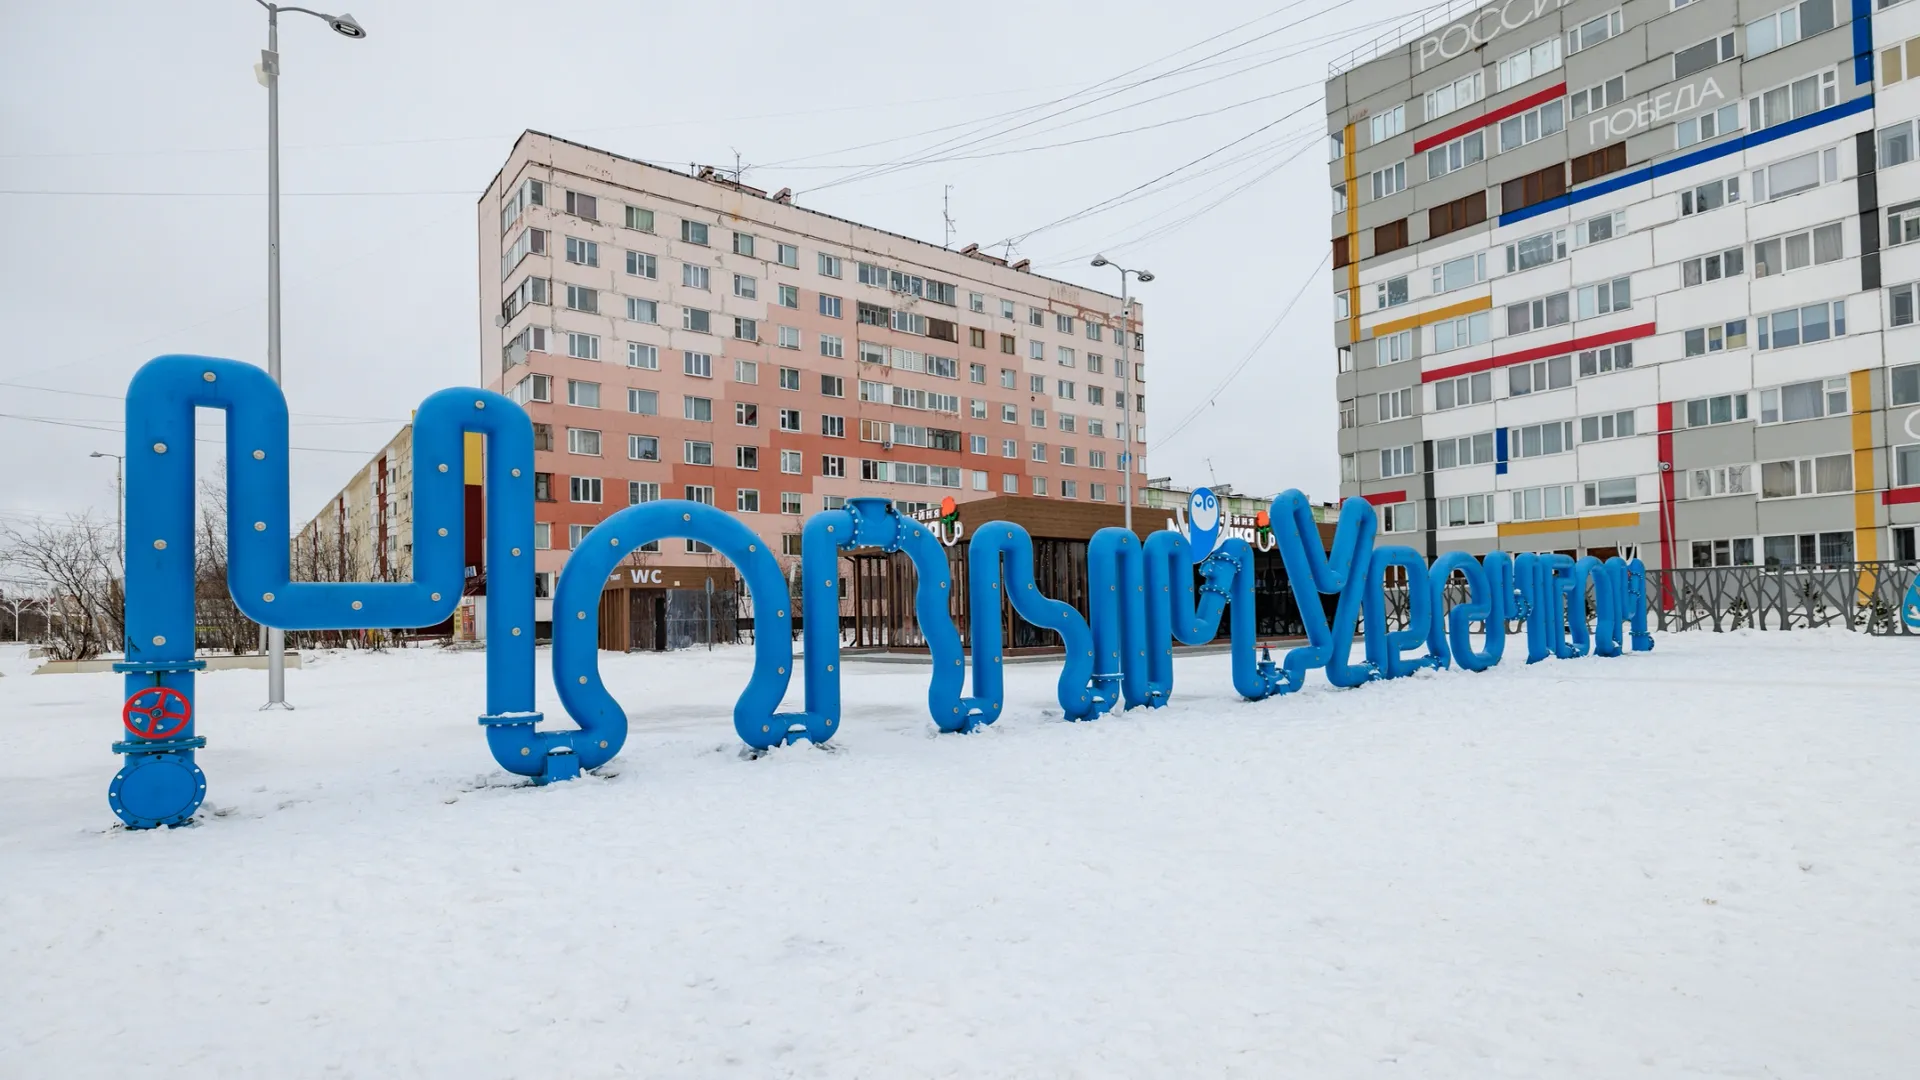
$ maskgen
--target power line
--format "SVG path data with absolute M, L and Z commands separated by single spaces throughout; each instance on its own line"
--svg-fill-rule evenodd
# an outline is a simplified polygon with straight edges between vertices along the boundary
M 0 413 L 0 419 L 4 419 L 120 435 L 125 435 L 123 428 L 115 426 L 103 426 L 112 423 L 108 421 L 83 421 L 70 418 L 54 418 Z M 370 457 L 375 452 L 350 449 L 289 446 L 290 450 L 309 452 L 338 453 Z M 225 440 L 212 438 L 196 437 L 196 442 L 223 445 Z
M 267 192 L 159 191 L 116 191 L 65 189 L 0 189 L 0 194 L 13 196 L 167 198 L 267 198 Z M 281 197 L 375 197 L 452 196 L 475 197 L 475 192 L 470 189 L 448 190 L 379 191 L 282 192 Z
M 315 417 L 322 421 L 332 421 L 337 423 L 315 423 L 310 426 L 343 426 L 366 425 L 406 422 L 397 418 L 367 418 L 338 414 L 302 413 L 290 413 L 289 416 Z M 114 401 L 126 401 L 125 395 L 120 395 L 59 389 L 5 381 L 0 381 L 0 387 L 6 387 L 62 395 Z

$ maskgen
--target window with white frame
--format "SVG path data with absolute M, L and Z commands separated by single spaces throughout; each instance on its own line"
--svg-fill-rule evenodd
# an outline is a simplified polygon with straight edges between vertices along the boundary
M 801 382 L 801 373 L 798 368 L 782 367 L 778 369 L 778 385 L 781 390 L 799 391 Z
M 1371 173 L 1372 198 L 1378 200 L 1400 192 L 1406 187 L 1406 175 L 1405 162 L 1401 161 Z
M 1557 99 L 1518 115 L 1501 121 L 1499 125 L 1499 149 L 1502 154 L 1564 130 L 1564 102 Z
M 1514 490 L 1509 493 L 1511 501 L 1511 516 L 1513 521 L 1531 521 L 1555 519 L 1574 516 L 1578 512 L 1572 485 L 1555 485 Z
M 657 437 L 635 434 L 630 434 L 628 442 L 629 459 L 636 461 L 659 461 L 659 446 Z
M 1336 320 L 1345 320 L 1351 317 L 1351 295 L 1349 291 L 1344 289 L 1335 293 L 1334 299 L 1335 303 Z
M 785 432 L 799 432 L 803 429 L 801 423 L 802 419 L 800 410 L 794 409 L 780 409 L 778 418 L 779 430 Z
M 1755 132 L 1803 117 L 1837 104 L 1837 70 L 1830 69 L 1805 76 L 1788 84 L 1772 88 L 1747 99 L 1748 109 L 1748 127 Z
M 1920 444 L 1906 444 L 1893 446 L 1891 450 L 1894 461 L 1894 486 L 1905 487 L 1920 485 Z
M 1565 291 L 1544 297 L 1509 305 L 1506 310 L 1506 331 L 1508 335 L 1521 334 L 1548 327 L 1563 325 L 1571 320 L 1569 295 Z
M 712 411 L 713 399 L 688 395 L 683 397 L 683 419 L 704 422 L 711 422 L 713 418 Z
M 1490 339 L 1491 312 L 1483 311 L 1466 316 L 1442 321 L 1433 326 L 1434 353 L 1440 353 L 1483 343 Z
M 1494 496 L 1483 494 L 1442 498 L 1436 501 L 1436 528 L 1454 528 L 1489 524 L 1494 522 Z
M 1609 281 L 1583 286 L 1575 290 L 1577 317 L 1583 319 L 1630 309 L 1632 303 L 1630 278 L 1623 276 Z
M 1516 459 L 1539 457 L 1569 452 L 1574 449 L 1573 422 L 1569 420 L 1509 428 L 1508 448 L 1510 457 Z
M 1838 177 L 1838 149 L 1830 147 L 1784 160 L 1754 171 L 1750 178 L 1750 195 L 1757 202 L 1774 201 L 1836 181 Z
M 1583 443 L 1618 439 L 1632 437 L 1635 433 L 1635 413 L 1631 410 L 1583 416 L 1580 421 L 1581 439 Z
M 1378 144 L 1405 131 L 1406 125 L 1404 103 L 1369 117 L 1370 144 Z
M 1563 59 L 1562 40 L 1558 35 L 1499 60 L 1496 70 L 1498 89 L 1504 91 L 1543 74 L 1561 67 Z
M 1886 212 L 1888 246 L 1898 246 L 1920 240 L 1920 201 L 1897 204 L 1888 208 Z
M 635 415 L 658 415 L 658 395 L 656 391 L 638 388 L 629 388 L 627 392 L 628 413 Z
M 1890 401 L 1893 406 L 1920 404 L 1920 364 L 1909 364 L 1892 368 L 1889 373 L 1890 385 Z
M 1681 263 L 1682 275 L 1682 288 L 1691 287 L 1741 275 L 1744 271 L 1744 249 L 1739 246 L 1718 252 L 1685 260 Z
M 1552 263 L 1567 256 L 1566 230 L 1562 228 L 1535 235 L 1507 245 L 1505 250 L 1507 273 L 1513 273 Z
M 592 267 L 598 267 L 597 243 L 591 241 L 569 236 L 565 241 L 565 260 L 569 263 Z
M 568 395 L 568 404 L 577 407 L 596 409 L 600 407 L 600 383 L 570 379 L 567 383 Z
M 1764 462 L 1760 464 L 1760 499 L 1772 499 L 1853 492 L 1852 455 L 1848 453 L 1832 455 Z
M 1683 332 L 1683 351 L 1685 356 L 1696 356 L 1733 349 L 1741 349 L 1747 347 L 1747 326 L 1744 318 L 1702 327 L 1693 328 Z
M 1845 335 L 1845 300 L 1836 300 L 1777 311 L 1755 317 L 1758 350 L 1770 350 L 1814 343 Z
M 1849 386 L 1846 376 L 1793 383 L 1759 391 L 1759 422 L 1764 425 L 1794 422 L 1847 414 L 1849 404 Z
M 758 404 L 747 402 L 735 402 L 736 425 L 743 427 L 758 427 Z
M 703 290 L 710 290 L 710 268 L 690 263 L 683 263 L 683 286 Z
M 1473 132 L 1442 145 L 1430 148 L 1425 154 L 1428 179 L 1432 180 L 1484 160 L 1485 156 L 1485 138 L 1483 132 Z
M 713 465 L 712 446 L 711 442 L 687 440 L 683 442 L 683 460 L 685 464 L 709 466 Z
M 1441 380 L 1435 383 L 1435 411 L 1441 411 L 1492 401 L 1492 372 L 1480 372 L 1454 378 Z
M 650 324 L 658 324 L 658 302 L 641 298 L 628 297 L 626 301 L 627 320 L 639 323 Z
M 1597 84 L 1571 92 L 1568 98 L 1570 117 L 1577 118 L 1589 113 L 1600 112 L 1618 104 L 1624 97 L 1624 73 Z
M 687 351 L 683 353 L 683 370 L 686 375 L 704 378 L 712 378 L 712 355 L 706 353 Z
M 1705 41 L 1676 50 L 1672 53 L 1673 65 L 1673 79 L 1679 80 L 1733 58 L 1736 54 L 1734 32 L 1727 31 Z
M 1380 449 L 1380 474 L 1382 478 L 1388 478 L 1414 474 L 1417 470 L 1417 464 L 1414 455 L 1415 448 L 1411 445 Z
M 1487 278 L 1485 253 L 1481 252 L 1447 261 L 1432 268 L 1432 292 L 1438 294 L 1484 282 Z
M 802 335 L 800 328 L 782 325 L 777 328 L 777 343 L 778 347 L 798 350 L 801 346 Z
M 1876 169 L 1883 170 L 1912 161 L 1916 155 L 1916 120 L 1909 119 L 1880 129 L 1877 136 L 1878 151 L 1876 157 Z
M 1581 378 L 1607 374 L 1615 371 L 1628 369 L 1633 366 L 1632 345 L 1629 341 L 1614 345 L 1579 352 L 1577 367 Z
M 1737 103 L 1727 105 L 1692 116 L 1675 124 L 1676 146 L 1682 149 L 1729 134 L 1738 129 L 1740 124 L 1740 109 Z
M 575 476 L 570 478 L 570 501 L 578 503 L 602 503 L 603 485 L 601 478 Z
M 733 277 L 733 290 L 735 296 L 748 299 L 757 299 L 757 278 L 736 274 Z
M 1477 69 L 1448 83 L 1425 92 L 1423 96 L 1423 117 L 1425 121 L 1430 121 L 1481 100 L 1484 95 L 1483 71 Z
M 1409 296 L 1408 278 L 1404 275 L 1376 284 L 1376 310 L 1397 306 L 1408 302 Z
M 1434 469 L 1441 470 L 1491 463 L 1495 462 L 1495 437 L 1491 431 L 1453 438 L 1437 439 L 1434 443 L 1435 454 Z
M 1717 179 L 1680 192 L 1680 214 L 1684 217 L 1708 212 L 1740 202 L 1740 178 L 1736 176 Z
M 580 547 L 591 530 L 592 526 L 587 524 L 572 524 L 568 526 L 569 547 L 576 549 Z
M 1745 25 L 1746 53 L 1749 59 L 1760 56 L 1829 30 L 1835 26 L 1833 0 L 1805 0 Z
M 1572 356 L 1562 356 L 1512 365 L 1508 368 L 1509 396 L 1520 396 L 1560 389 L 1572 386 Z
M 1691 567 L 1698 568 L 1754 565 L 1754 539 L 1749 537 L 1726 539 L 1690 541 Z
M 1405 330 L 1376 339 L 1376 366 L 1384 366 L 1412 359 L 1413 353 L 1412 330 Z M 1349 362 L 1342 370 L 1352 370 Z M 1341 351 L 1349 355 L 1348 350 Z
M 638 505 L 661 500 L 660 485 L 656 482 L 629 481 L 629 505 Z
M 1623 505 L 1630 505 L 1638 502 L 1637 477 L 1626 477 L 1593 481 L 1583 484 L 1583 502 L 1586 507 L 1597 507 Z
M 1345 454 L 1340 457 L 1341 471 L 1341 479 L 1343 483 L 1356 483 L 1358 479 L 1358 472 L 1357 455 L 1351 454 Z
M 598 360 L 600 340 L 596 335 L 576 333 L 568 333 L 568 356 L 581 359 Z
M 568 453 L 586 456 L 601 456 L 601 431 L 589 429 L 568 428 Z
M 1684 421 L 1689 428 L 1711 426 L 1746 421 L 1749 417 L 1749 407 L 1748 394 L 1744 393 L 1717 395 L 1687 400 L 1683 406 Z
M 1590 19 L 1567 31 L 1566 55 L 1572 55 L 1623 33 L 1623 12 L 1618 9 Z
M 1620 210 L 1576 222 L 1573 228 L 1573 246 L 1578 248 L 1605 241 L 1622 234 L 1626 231 L 1626 210 Z
M 691 308 L 683 308 L 683 329 L 700 333 L 711 333 L 711 312 L 706 310 Z
M 759 460 L 759 448 L 752 446 L 736 446 L 736 458 L 735 467 L 747 471 L 757 471 Z
M 551 402 L 551 376 L 543 374 L 530 374 L 516 383 L 510 396 L 516 403 L 525 404 L 529 402 Z
M 1404 533 L 1417 531 L 1417 518 L 1416 505 L 1411 501 L 1383 505 L 1379 510 L 1379 523 L 1380 531 L 1386 533 Z
M 1748 463 L 1688 469 L 1683 474 L 1679 497 L 1695 500 L 1754 494 L 1753 466 Z
M 1762 538 L 1763 561 L 1766 566 L 1780 568 L 1852 562 L 1854 558 L 1852 530 L 1827 532 L 1768 536 Z
M 640 343 L 628 343 L 627 361 L 628 367 L 649 370 L 658 370 L 659 365 L 657 347 Z
M 1843 223 L 1836 222 L 1754 243 L 1753 261 L 1755 278 L 1771 276 L 1815 265 L 1821 265 L 1838 261 L 1843 257 Z
M 1332 189 L 1333 207 L 1333 213 L 1341 213 L 1346 211 L 1348 206 L 1348 196 L 1346 184 L 1336 184 Z
M 626 271 L 628 275 L 651 279 L 657 279 L 658 275 L 656 256 L 644 252 L 628 251 L 626 255 Z
M 1377 421 L 1382 423 L 1406 418 L 1412 415 L 1412 387 L 1377 394 Z

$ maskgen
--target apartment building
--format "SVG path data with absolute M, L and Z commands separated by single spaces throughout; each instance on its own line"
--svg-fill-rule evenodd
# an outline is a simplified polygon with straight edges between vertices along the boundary
M 1788 565 L 1913 556 L 1920 513 L 1920 362 L 1915 300 L 1920 252 L 1920 165 L 1914 165 L 1920 84 L 1920 5 L 1880 0 L 1503 0 L 1385 43 L 1335 70 L 1327 84 L 1342 495 L 1362 495 L 1380 508 L 1382 531 L 1424 550 L 1636 552 L 1651 566 Z
M 1136 477 L 1145 476 L 1145 348 L 1138 303 L 1124 323 L 1119 297 L 1043 277 L 971 247 L 955 251 L 793 205 L 788 191 L 769 195 L 707 168 L 685 174 L 532 131 L 525 132 L 479 202 L 477 216 L 482 384 L 510 395 L 531 413 L 536 433 L 538 571 L 543 589 L 591 526 L 622 507 L 662 498 L 688 498 L 732 511 L 784 557 L 797 557 L 803 517 L 857 496 L 891 497 L 906 510 L 1001 495 L 1120 504 L 1122 454 L 1131 439 Z M 718 557 L 691 541 L 673 540 L 635 556 L 659 585 L 683 571 L 691 582 L 725 569 Z

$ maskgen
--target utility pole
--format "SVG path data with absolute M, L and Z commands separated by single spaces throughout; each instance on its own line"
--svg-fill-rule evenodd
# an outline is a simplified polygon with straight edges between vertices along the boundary
M 942 247 L 950 249 L 955 232 L 955 223 L 950 212 L 950 196 L 954 185 L 948 184 L 944 187 L 943 200 L 943 217 L 945 228 L 945 239 Z

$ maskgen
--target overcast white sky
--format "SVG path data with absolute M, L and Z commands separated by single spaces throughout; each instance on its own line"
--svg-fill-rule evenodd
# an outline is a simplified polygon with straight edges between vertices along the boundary
M 1326 500 L 1336 492 L 1324 109 L 1318 99 L 1326 65 L 1421 0 L 1361 6 L 1330 0 L 1224 0 L 1215 4 L 974 2 L 963 7 L 857 1 L 832 5 L 347 0 L 371 36 L 351 42 L 304 15 L 282 16 L 284 357 L 296 447 L 293 459 L 296 528 L 380 445 L 428 392 L 476 378 L 475 201 L 522 129 L 533 127 L 649 161 L 731 165 L 738 150 L 756 187 L 794 187 L 797 203 L 940 243 L 942 187 L 951 183 L 956 245 L 1003 241 L 1115 196 L 1246 135 L 1164 191 L 1026 238 L 1014 250 L 1051 275 L 1112 291 L 1115 273 L 1085 265 L 1096 249 L 1159 276 L 1142 290 L 1150 342 L 1149 463 L 1154 474 L 1266 493 L 1293 486 Z M 265 94 L 250 70 L 265 39 L 265 12 L 251 0 L 103 0 L 84 4 L 6 4 L 0 16 L 0 311 L 11 333 L 0 360 L 0 516 L 113 511 L 113 466 L 87 452 L 120 450 L 121 393 L 139 363 L 162 352 L 198 352 L 264 363 Z M 1025 129 L 946 153 L 980 155 L 1163 125 L 1068 146 L 928 165 L 809 192 L 862 166 L 929 155 L 944 138 L 982 139 L 1018 123 Z M 1306 294 L 1223 394 L 1177 437 L 1167 437 L 1251 351 L 1303 284 Z M 1203 65 L 1091 103 L 1093 97 L 1194 60 Z M 218 436 L 219 420 L 203 412 L 202 437 Z

